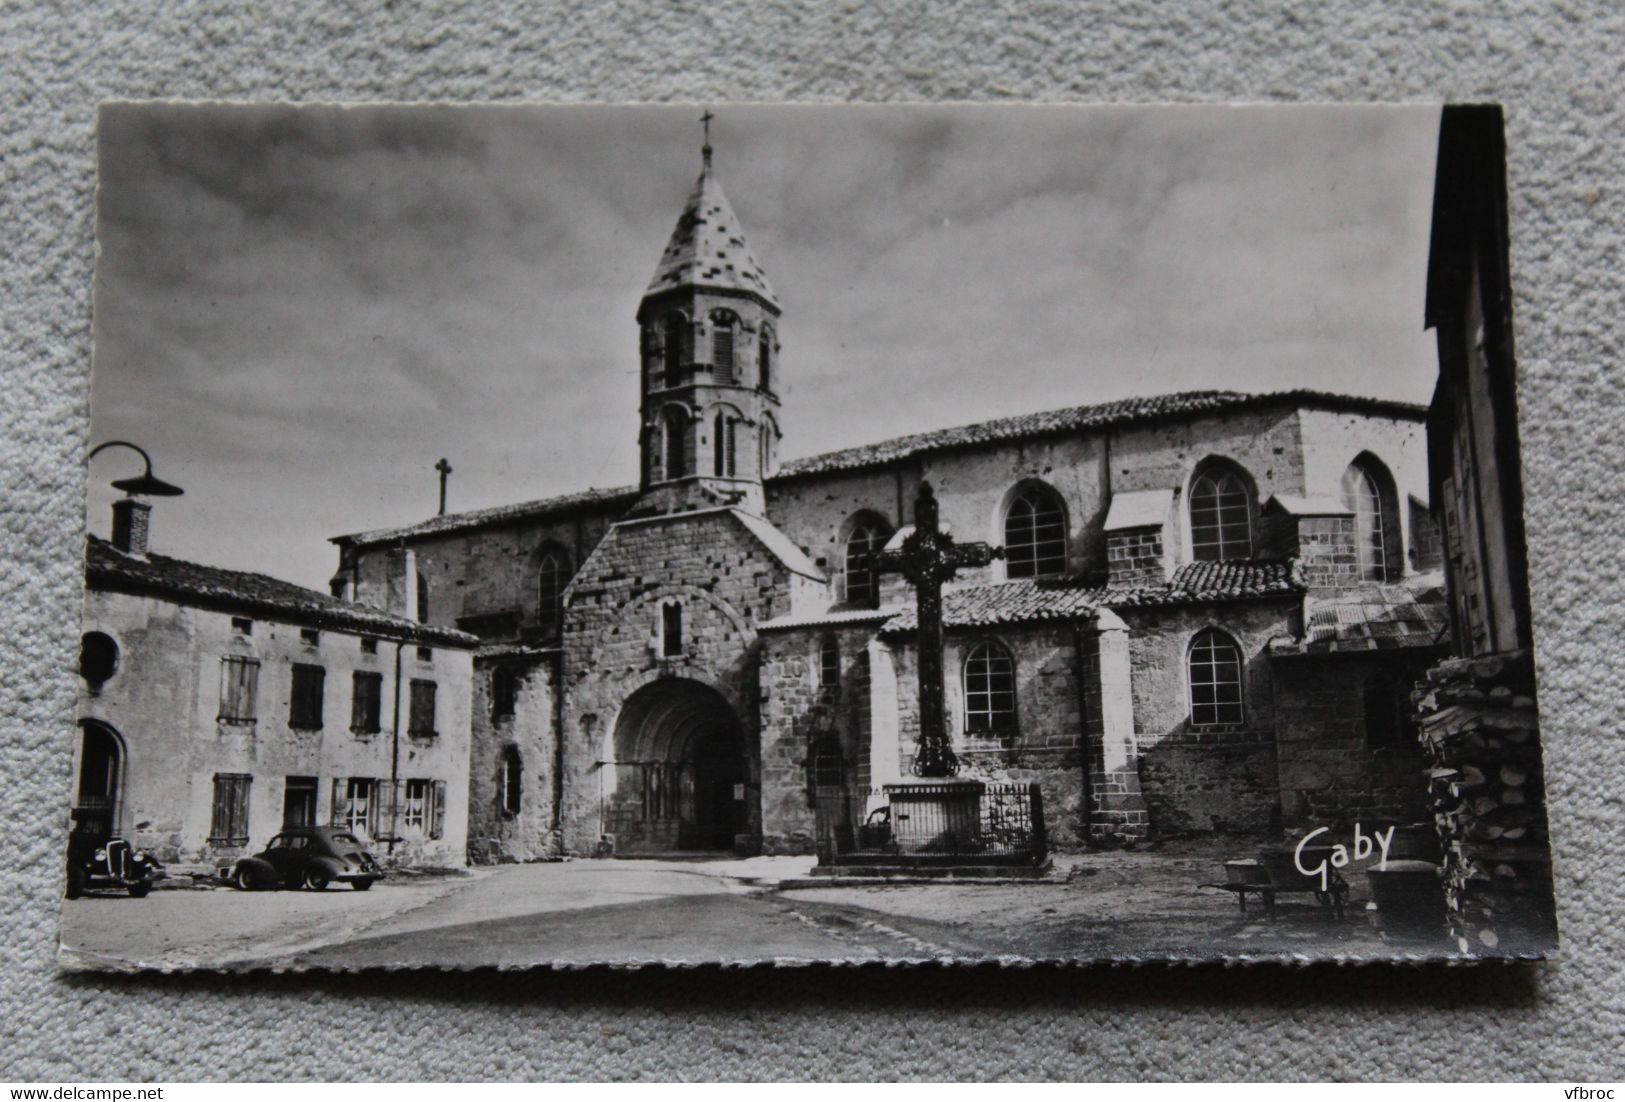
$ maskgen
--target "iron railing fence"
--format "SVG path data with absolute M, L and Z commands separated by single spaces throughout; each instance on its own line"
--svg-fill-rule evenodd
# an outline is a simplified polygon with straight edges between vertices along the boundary
M 819 864 L 1040 864 L 1048 854 L 1041 790 L 1037 784 L 962 782 L 933 783 L 921 782 L 860 789 L 820 786 L 814 790 Z

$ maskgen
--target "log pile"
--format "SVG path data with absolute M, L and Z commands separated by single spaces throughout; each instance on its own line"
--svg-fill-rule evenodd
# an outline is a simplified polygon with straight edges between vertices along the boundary
M 1432 767 L 1429 774 L 1433 808 L 1444 851 L 1444 886 L 1452 933 L 1463 953 L 1518 954 L 1551 948 L 1555 935 L 1555 914 L 1532 656 L 1526 651 L 1471 659 L 1449 659 L 1430 670 L 1414 696 L 1422 745 Z

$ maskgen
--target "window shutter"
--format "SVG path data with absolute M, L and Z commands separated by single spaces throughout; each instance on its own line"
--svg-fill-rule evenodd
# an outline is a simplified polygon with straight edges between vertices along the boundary
M 433 788 L 430 834 L 431 839 L 440 839 L 443 834 L 444 818 L 446 799 L 446 783 L 442 781 L 434 781 Z
M 249 834 L 249 801 L 252 776 L 241 776 L 236 779 L 234 796 L 232 837 L 246 844 Z
M 347 806 L 346 783 L 344 778 L 334 778 L 332 785 L 332 792 L 330 808 L 329 825 L 335 828 L 343 826 L 345 822 L 345 814 Z
M 223 840 L 228 837 L 231 791 L 227 778 L 216 775 L 214 782 L 210 840 Z

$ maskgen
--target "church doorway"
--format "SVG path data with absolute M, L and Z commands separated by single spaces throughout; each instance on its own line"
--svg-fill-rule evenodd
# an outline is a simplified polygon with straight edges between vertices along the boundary
M 688 679 L 663 679 L 640 688 L 628 698 L 617 719 L 613 742 L 615 760 L 605 765 L 604 833 L 614 836 L 617 855 L 734 850 L 737 836 L 751 832 L 748 808 L 749 772 L 743 727 L 735 711 L 717 690 Z

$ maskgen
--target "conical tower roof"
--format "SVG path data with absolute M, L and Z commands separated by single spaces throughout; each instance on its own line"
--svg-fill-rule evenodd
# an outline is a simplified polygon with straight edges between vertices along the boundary
M 646 297 L 683 287 L 696 287 L 749 293 L 760 297 L 776 311 L 780 305 L 762 268 L 747 244 L 742 227 L 713 172 L 708 160 L 684 208 L 647 290 Z

